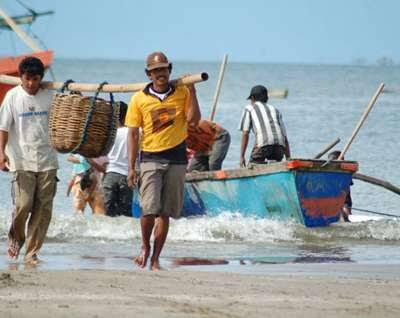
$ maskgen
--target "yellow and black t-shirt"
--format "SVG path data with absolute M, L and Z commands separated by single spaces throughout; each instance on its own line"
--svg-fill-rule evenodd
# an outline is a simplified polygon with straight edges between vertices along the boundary
M 143 161 L 154 160 L 159 161 L 165 159 L 165 161 L 179 163 L 186 163 L 186 150 L 185 141 L 187 137 L 187 122 L 186 118 L 187 110 L 190 104 L 190 92 L 186 87 L 182 86 L 172 87 L 171 91 L 162 101 L 149 90 L 152 84 L 148 84 L 145 89 L 135 94 L 130 101 L 125 122 L 126 126 L 131 127 L 142 128 L 141 147 L 142 152 L 141 159 Z M 185 162 L 181 162 L 184 158 Z

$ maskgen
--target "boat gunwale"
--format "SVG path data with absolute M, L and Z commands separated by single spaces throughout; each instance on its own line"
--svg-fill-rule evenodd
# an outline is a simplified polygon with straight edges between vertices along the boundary
M 344 160 L 327 162 L 326 160 L 310 159 L 289 159 L 291 160 L 259 165 L 254 165 L 248 168 L 238 168 L 214 171 L 192 172 L 186 174 L 186 182 L 193 182 L 209 180 L 210 181 L 217 181 L 235 179 L 252 177 L 266 175 L 283 172 L 294 171 L 325 172 L 349 173 L 353 174 L 355 171 L 343 168 L 343 164 L 350 164 L 358 167 L 358 163 L 355 161 L 348 161 Z M 291 168 L 288 163 L 297 163 L 300 162 L 300 166 Z

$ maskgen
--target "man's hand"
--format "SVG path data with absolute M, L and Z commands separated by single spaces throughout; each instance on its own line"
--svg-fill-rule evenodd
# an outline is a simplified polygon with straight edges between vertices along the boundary
M 127 180 L 128 185 L 129 187 L 133 187 L 137 186 L 138 180 L 138 176 L 135 170 L 134 169 L 130 169 L 128 173 Z
M 195 94 L 196 93 L 196 89 L 194 84 L 188 84 L 186 85 L 189 90 L 191 93 L 191 94 Z
M 7 155 L 3 153 L 1 153 L 0 156 L 0 170 L 5 171 L 5 172 L 9 171 L 9 159 Z
M 240 160 L 240 167 L 242 168 L 246 167 L 246 162 L 244 157 L 241 157 Z

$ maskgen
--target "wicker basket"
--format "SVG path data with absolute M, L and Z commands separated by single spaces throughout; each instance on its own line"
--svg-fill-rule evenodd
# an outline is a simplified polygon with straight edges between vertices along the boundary
M 77 153 L 89 158 L 93 158 L 106 155 L 110 150 L 114 142 L 115 138 L 119 113 L 119 106 L 112 101 L 108 102 L 97 97 L 98 93 L 97 91 L 95 97 L 82 96 L 78 94 L 71 94 L 57 93 L 54 97 L 49 116 L 49 137 L 51 146 L 59 152 L 64 153 Z

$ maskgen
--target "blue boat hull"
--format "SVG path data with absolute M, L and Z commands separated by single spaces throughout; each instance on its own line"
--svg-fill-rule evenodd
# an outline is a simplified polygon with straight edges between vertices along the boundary
M 324 226 L 339 220 L 341 211 L 352 180 L 352 172 L 357 168 L 355 163 L 350 170 L 340 169 L 333 162 L 331 166 L 321 169 L 322 161 L 300 161 L 300 167 L 290 168 L 290 164 L 284 163 L 277 163 L 264 166 L 252 170 L 246 169 L 238 169 L 215 172 L 205 172 L 188 174 L 185 187 L 184 204 L 182 212 L 183 217 L 207 215 L 214 216 L 224 212 L 236 212 L 246 216 L 287 221 L 291 220 L 309 227 Z M 139 200 L 135 199 L 133 211 L 134 216 L 140 216 Z M 310 167 L 310 162 L 317 167 Z M 303 167 L 305 162 L 309 164 Z

